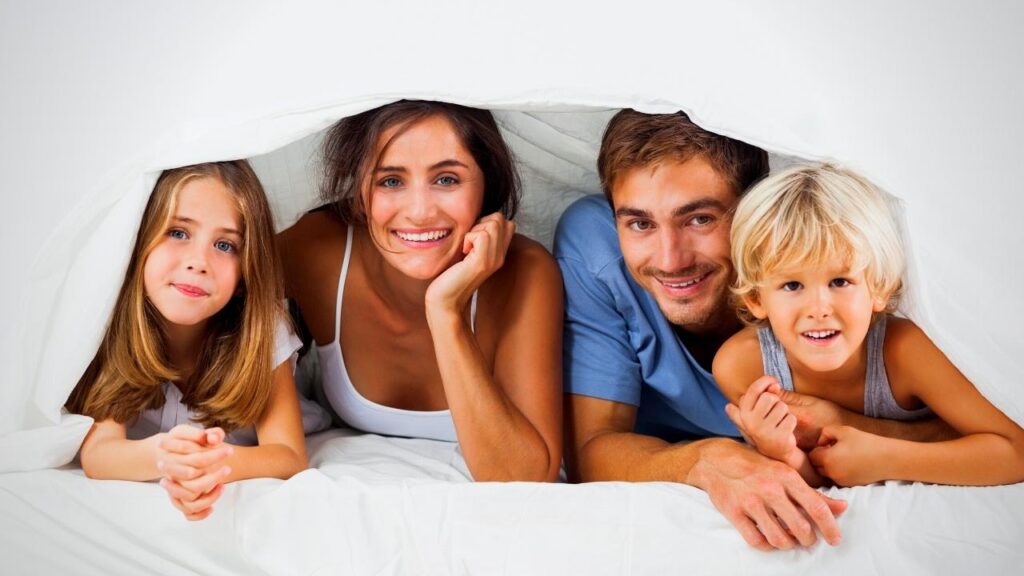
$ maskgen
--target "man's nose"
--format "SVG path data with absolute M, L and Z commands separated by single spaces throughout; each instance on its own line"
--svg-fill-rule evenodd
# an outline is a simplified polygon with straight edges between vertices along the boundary
M 660 271 L 669 273 L 685 269 L 693 265 L 695 261 L 694 252 L 691 245 L 685 234 L 672 230 L 666 230 L 659 233 L 656 261 L 656 265 Z

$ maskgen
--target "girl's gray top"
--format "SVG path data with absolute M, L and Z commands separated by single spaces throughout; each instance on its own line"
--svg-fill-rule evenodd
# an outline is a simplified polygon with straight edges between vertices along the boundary
M 867 367 L 864 386 L 864 414 L 869 417 L 896 420 L 914 420 L 932 415 L 931 410 L 926 407 L 914 410 L 907 410 L 899 406 L 893 396 L 884 365 L 883 352 L 887 315 L 881 313 L 870 327 L 865 342 L 867 349 Z M 757 329 L 765 374 L 776 377 L 783 389 L 793 391 L 794 387 L 789 365 L 783 348 L 768 325 Z

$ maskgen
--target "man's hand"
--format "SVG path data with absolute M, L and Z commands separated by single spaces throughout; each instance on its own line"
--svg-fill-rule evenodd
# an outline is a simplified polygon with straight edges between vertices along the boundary
M 830 545 L 836 545 L 840 542 L 841 534 L 835 517 L 846 509 L 846 502 L 829 498 L 808 486 L 796 471 L 785 464 L 767 458 L 736 442 L 720 440 L 706 445 L 687 477 L 686 482 L 704 490 L 718 510 L 736 527 L 748 544 L 760 550 L 789 549 L 797 545 L 810 546 L 816 542 L 815 527 Z

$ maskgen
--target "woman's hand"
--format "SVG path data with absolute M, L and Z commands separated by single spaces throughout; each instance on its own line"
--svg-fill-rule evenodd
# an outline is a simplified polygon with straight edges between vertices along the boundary
M 461 313 L 474 292 L 495 272 L 503 266 L 506 254 L 515 232 L 515 223 L 509 221 L 499 212 L 484 217 L 465 235 L 462 249 L 464 258 L 447 269 L 430 284 L 426 293 L 426 306 L 429 320 L 431 313 Z

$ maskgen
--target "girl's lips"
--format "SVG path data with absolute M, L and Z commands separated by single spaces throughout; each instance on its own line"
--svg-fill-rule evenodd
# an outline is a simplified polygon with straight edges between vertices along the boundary
M 188 297 L 197 298 L 209 295 L 206 291 L 196 286 L 185 284 L 173 283 L 172 286 L 182 294 Z

